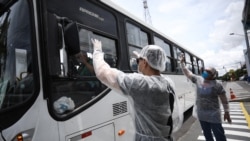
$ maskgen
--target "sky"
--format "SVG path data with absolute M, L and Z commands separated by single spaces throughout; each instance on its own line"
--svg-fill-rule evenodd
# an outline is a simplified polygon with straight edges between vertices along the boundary
M 152 22 L 152 26 L 166 35 L 175 41 L 180 45 L 194 53 L 203 59 L 206 67 L 211 66 L 216 68 L 221 76 L 231 69 L 239 69 L 241 64 L 245 64 L 245 60 L 243 50 L 246 49 L 246 44 L 244 36 L 241 36 L 244 34 L 242 22 L 242 13 L 245 0 L 147 0 L 149 16 Z M 145 21 L 144 13 L 143 0 L 111 0 L 113 2 L 142 20 Z M 231 33 L 235 33 L 235 35 L 228 35 Z

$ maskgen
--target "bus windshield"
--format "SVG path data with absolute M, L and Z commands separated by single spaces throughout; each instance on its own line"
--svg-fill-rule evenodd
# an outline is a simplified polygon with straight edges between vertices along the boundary
M 29 9 L 27 1 L 20 1 L 15 3 L 11 8 L 2 15 L 0 15 L 0 109 L 3 109 L 19 105 L 28 99 L 32 94 L 34 89 L 33 84 L 31 49 L 31 27 L 29 19 Z

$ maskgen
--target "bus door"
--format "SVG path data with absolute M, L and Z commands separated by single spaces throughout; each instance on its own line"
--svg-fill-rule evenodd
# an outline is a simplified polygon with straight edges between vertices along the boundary
M 33 127 L 32 123 L 38 119 L 36 118 L 31 118 L 37 116 L 33 112 L 30 116 L 28 113 L 35 102 L 38 96 L 39 92 L 39 80 L 38 69 L 36 44 L 35 40 L 34 27 L 32 19 L 31 1 L 22 0 L 18 1 L 0 1 L 0 69 L 0 132 L 2 133 L 2 137 L 4 137 L 8 140 L 11 140 L 14 136 L 27 129 L 31 128 L 32 133 L 34 133 Z M 29 119 L 25 118 L 28 114 L 30 119 L 32 119 L 28 123 L 22 124 Z

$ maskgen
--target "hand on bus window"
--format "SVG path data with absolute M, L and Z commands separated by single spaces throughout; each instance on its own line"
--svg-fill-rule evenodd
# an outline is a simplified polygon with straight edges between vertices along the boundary
M 102 45 L 101 41 L 100 41 L 96 39 L 91 39 L 91 40 L 93 44 L 93 50 L 96 51 L 101 51 L 102 53 Z

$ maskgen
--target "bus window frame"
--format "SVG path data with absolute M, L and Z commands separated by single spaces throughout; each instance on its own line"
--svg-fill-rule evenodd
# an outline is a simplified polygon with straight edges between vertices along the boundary
M 95 98 L 92 99 L 86 102 L 82 103 L 76 107 L 75 108 L 75 109 L 69 112 L 63 113 L 65 114 L 60 114 L 56 113 L 53 106 L 54 102 L 60 98 L 61 97 L 56 97 L 52 95 L 59 95 L 57 94 L 51 90 L 50 86 L 46 86 L 46 87 L 48 90 L 47 98 L 50 99 L 48 103 L 49 111 L 50 114 L 55 120 L 60 121 L 64 121 L 78 114 L 87 109 L 92 105 L 94 105 L 97 101 L 101 100 L 104 96 L 108 94 L 111 89 L 107 87 L 102 87 L 102 89 Z M 117 44 L 118 39 L 110 36 L 109 34 L 104 34 L 106 33 L 88 27 L 84 25 L 81 23 L 77 23 L 78 28 L 84 29 L 88 31 L 92 32 L 93 36 L 99 36 L 105 38 L 110 39 L 114 41 L 114 45 L 116 54 L 116 64 L 115 68 L 117 68 L 119 59 L 118 58 L 119 52 Z M 48 84 L 52 84 L 58 81 L 66 81 L 68 82 L 72 80 L 72 81 L 79 80 L 80 83 L 82 78 L 83 81 L 85 79 L 90 81 L 91 80 L 97 80 L 99 81 L 95 76 L 91 77 L 85 76 L 76 78 L 74 77 L 65 77 L 55 76 L 51 76 L 48 74 L 49 79 L 47 79 L 51 81 L 47 82 L 49 81 L 45 82 Z M 79 30 L 77 35 L 79 39 L 80 38 L 79 31 L 81 30 Z M 91 43 L 89 47 L 93 48 Z M 49 64 L 48 60 L 47 63 L 48 64 Z M 99 83 L 102 85 L 104 85 L 100 83 L 102 82 Z

